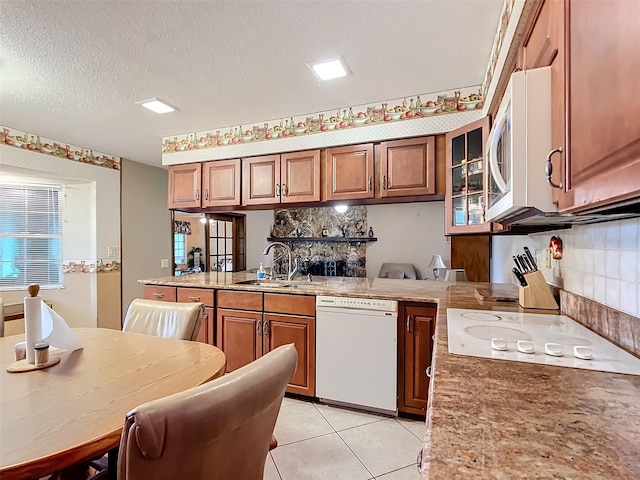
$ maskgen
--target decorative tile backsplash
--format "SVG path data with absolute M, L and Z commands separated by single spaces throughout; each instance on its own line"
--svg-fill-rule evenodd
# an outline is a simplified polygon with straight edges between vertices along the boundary
M 366 277 L 366 244 L 364 240 L 368 240 L 369 230 L 367 224 L 367 210 L 365 206 L 355 206 L 342 213 L 337 212 L 334 208 L 318 208 L 282 209 L 274 211 L 274 223 L 271 234 L 275 239 L 296 237 L 301 239 L 284 241 L 292 248 L 293 257 L 298 259 L 299 274 L 351 276 Z M 274 257 L 274 267 L 281 273 L 286 270 L 286 256 L 277 251 Z M 355 238 L 363 238 L 363 241 L 353 240 Z M 314 241 L 304 240 L 312 237 Z
M 636 317 L 640 316 L 640 218 L 629 219 L 590 225 L 577 226 L 570 229 L 528 235 L 535 242 L 534 247 L 537 252 L 539 266 L 548 282 L 576 294 Z M 549 259 L 547 253 L 551 236 L 561 237 L 563 245 L 563 258 L 559 260 Z

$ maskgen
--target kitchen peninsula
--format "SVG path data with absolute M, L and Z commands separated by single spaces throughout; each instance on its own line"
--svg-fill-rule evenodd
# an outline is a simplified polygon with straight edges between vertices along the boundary
M 205 273 L 186 276 L 139 280 L 149 288 L 159 287 L 225 291 L 271 292 L 295 295 L 328 295 L 388 299 L 410 302 L 434 303 L 438 305 L 431 379 L 426 420 L 427 428 L 422 456 L 422 479 L 550 478 L 621 479 L 640 478 L 640 376 L 617 374 L 451 355 L 448 350 L 447 331 L 447 308 L 524 312 L 516 303 L 480 300 L 477 290 L 492 285 L 475 283 L 453 284 L 442 282 L 367 278 L 315 277 L 309 285 L 299 280 L 291 287 L 265 287 L 237 283 L 253 279 L 253 275 L 236 273 Z

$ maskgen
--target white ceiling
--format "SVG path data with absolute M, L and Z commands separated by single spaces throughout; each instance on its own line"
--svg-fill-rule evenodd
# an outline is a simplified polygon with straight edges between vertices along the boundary
M 339 1 L 30 1 L 2 0 L 0 7 L 0 86 L 1 96 L 0 124 L 150 165 L 161 165 L 161 137 L 302 114 L 479 84 L 483 77 L 503 0 Z M 335 57 L 342 54 L 354 74 L 349 77 L 319 84 L 305 63 Z M 159 116 L 138 106 L 133 102 L 157 96 L 180 108 L 178 112 Z

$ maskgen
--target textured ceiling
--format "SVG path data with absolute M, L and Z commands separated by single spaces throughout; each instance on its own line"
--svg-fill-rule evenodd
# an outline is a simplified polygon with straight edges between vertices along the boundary
M 161 166 L 161 136 L 248 123 L 478 84 L 482 81 L 501 7 L 502 0 L 338 1 L 24 1 L 2 0 L 0 7 L 0 124 L 144 163 Z M 305 64 L 342 54 L 354 75 L 320 84 Z M 157 115 L 138 106 L 133 102 L 157 96 L 181 109 L 171 114 Z

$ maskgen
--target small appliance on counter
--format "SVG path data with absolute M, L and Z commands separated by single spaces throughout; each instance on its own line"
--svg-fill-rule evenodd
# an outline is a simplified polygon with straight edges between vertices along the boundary
M 559 306 L 552 294 L 550 289 L 542 273 L 538 270 L 536 262 L 528 247 L 524 247 L 524 255 L 517 255 L 513 256 L 513 260 L 516 266 L 512 270 L 517 279 L 520 284 L 519 291 L 519 303 L 522 307 L 529 308 L 558 310 Z

